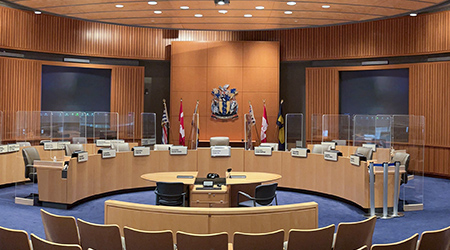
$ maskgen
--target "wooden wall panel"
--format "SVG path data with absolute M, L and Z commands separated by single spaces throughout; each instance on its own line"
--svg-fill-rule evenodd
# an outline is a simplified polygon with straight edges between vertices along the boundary
M 280 57 L 282 61 L 314 60 L 395 56 L 439 53 L 450 52 L 450 42 L 448 38 L 450 27 L 450 11 L 445 11 L 436 13 L 422 14 L 416 17 L 402 17 L 376 21 L 335 26 L 282 30 L 252 31 L 212 31 L 170 30 L 124 26 L 84 21 L 48 15 L 36 15 L 32 12 L 0 7 L 0 47 L 23 50 L 90 56 L 166 60 L 170 58 L 170 45 L 172 41 L 280 41 Z

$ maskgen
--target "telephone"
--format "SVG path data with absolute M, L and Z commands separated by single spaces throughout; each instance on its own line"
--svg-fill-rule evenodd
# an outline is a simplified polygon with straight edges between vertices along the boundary
M 219 178 L 219 175 L 216 173 L 208 173 L 206 177 L 206 178 L 210 179 L 214 179 Z

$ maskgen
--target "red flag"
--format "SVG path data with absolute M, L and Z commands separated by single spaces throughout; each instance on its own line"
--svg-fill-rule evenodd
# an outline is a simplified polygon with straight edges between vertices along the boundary
M 180 122 L 179 135 L 179 144 L 183 146 L 185 146 L 185 138 L 184 121 L 184 117 L 182 104 L 182 100 L 181 98 L 180 103 L 179 121 Z
M 266 106 L 264 102 L 264 108 L 262 120 L 261 133 L 261 142 L 267 142 L 267 139 L 266 132 L 268 128 L 268 121 L 267 119 Z

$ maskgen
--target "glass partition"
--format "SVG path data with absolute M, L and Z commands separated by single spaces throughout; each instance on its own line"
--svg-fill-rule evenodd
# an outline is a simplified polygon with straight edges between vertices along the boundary
M 322 142 L 335 142 L 335 143 L 343 146 L 348 145 L 350 138 L 350 115 L 326 114 L 322 118 Z M 344 156 L 348 156 L 350 152 L 348 146 L 340 149 Z
M 291 147 L 292 148 L 304 147 L 303 138 L 303 114 L 287 113 L 285 121 L 286 121 L 285 126 L 285 135 L 286 151 L 290 151 Z
M 0 111 L 0 146 L 3 142 L 3 113 L 4 112 Z
M 353 146 L 357 146 L 360 147 L 364 144 L 375 144 L 379 148 L 390 148 L 391 144 L 391 130 L 392 116 L 388 115 L 355 115 L 353 118 Z
M 244 117 L 244 125 L 245 143 L 245 150 L 253 150 L 253 140 L 252 133 L 253 127 L 255 124 L 253 121 L 251 114 L 245 114 Z
M 392 161 L 400 161 L 401 165 L 405 171 L 401 178 L 400 195 L 402 201 L 403 199 L 403 207 L 404 211 L 422 210 L 424 201 L 424 168 L 425 120 L 424 116 L 406 115 L 394 115 L 392 118 Z
M 135 116 L 134 112 L 128 112 L 130 113 L 120 115 L 119 118 L 119 138 L 127 141 L 134 142 L 135 140 Z
M 142 123 L 141 132 L 142 133 L 141 140 L 141 145 L 144 146 L 154 146 L 156 143 L 156 114 L 154 113 L 141 113 L 141 125 Z M 168 135 L 169 129 L 168 126 L 166 130 L 167 134 L 167 144 L 168 142 Z M 164 135 L 164 132 L 161 134 Z
M 194 149 L 194 150 L 198 148 L 199 134 L 199 115 L 198 113 L 194 113 L 192 117 L 190 134 L 189 134 L 188 138 L 187 145 L 189 149 Z
M 119 118 L 118 113 L 114 112 L 93 112 L 93 135 L 94 141 L 98 139 L 109 140 L 115 139 L 119 139 Z
M 321 114 L 312 114 L 311 119 L 311 137 L 310 144 L 320 144 L 322 141 L 322 121 L 323 115 Z
M 63 129 L 64 133 L 64 140 L 74 144 L 87 144 L 87 117 L 85 112 L 70 111 L 68 112 L 64 112 L 64 125 Z

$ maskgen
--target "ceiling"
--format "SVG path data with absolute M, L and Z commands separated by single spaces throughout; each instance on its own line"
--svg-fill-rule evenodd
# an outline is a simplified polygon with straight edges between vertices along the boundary
M 254 30 L 283 29 L 334 25 L 380 19 L 396 16 L 405 15 L 426 10 L 448 1 L 438 0 L 306 0 L 294 1 L 295 5 L 289 5 L 287 0 L 270 1 L 246 0 L 231 0 L 230 5 L 216 5 L 213 0 L 188 1 L 184 0 L 156 0 L 156 5 L 150 5 L 148 1 L 136 0 L 11 0 L 5 1 L 34 10 L 38 10 L 43 13 L 54 14 L 74 18 L 102 22 L 135 26 L 180 29 L 211 30 Z M 227 10 L 225 14 L 219 13 L 218 10 Z M 180 6 L 186 6 L 190 9 L 181 9 Z M 265 9 L 256 9 L 257 6 L 263 6 Z M 252 17 L 243 17 L 248 13 Z M 203 17 L 195 17 L 199 13 Z M 323 8 L 324 4 L 330 8 Z M 115 7 L 120 4 L 124 7 Z

